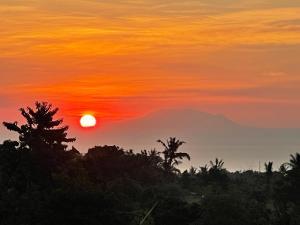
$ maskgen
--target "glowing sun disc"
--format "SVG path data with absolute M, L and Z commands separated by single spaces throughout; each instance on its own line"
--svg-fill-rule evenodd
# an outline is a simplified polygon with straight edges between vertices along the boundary
M 96 118 L 92 115 L 85 115 L 81 117 L 80 121 L 80 125 L 83 127 L 94 127 L 96 124 Z

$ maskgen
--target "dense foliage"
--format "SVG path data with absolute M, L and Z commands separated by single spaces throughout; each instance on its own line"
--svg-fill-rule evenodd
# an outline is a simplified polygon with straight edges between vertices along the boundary
M 265 172 L 246 171 L 242 172 L 228 172 L 224 167 L 224 162 L 218 158 L 206 165 L 196 168 L 192 167 L 189 171 L 180 172 L 176 167 L 183 158 L 191 159 L 189 154 L 177 151 L 184 142 L 172 137 L 165 142 L 158 140 L 164 147 L 161 153 L 155 150 L 148 151 L 144 150 L 139 153 L 128 151 L 116 146 L 96 146 L 88 150 L 87 154 L 81 154 L 74 148 L 68 150 L 67 143 L 76 140 L 72 138 L 67 138 L 67 126 L 61 126 L 63 120 L 53 120 L 58 109 L 53 109 L 51 105 L 46 103 L 36 103 L 35 108 L 19 109 L 26 120 L 26 124 L 20 126 L 16 123 L 3 122 L 5 127 L 19 134 L 19 141 L 6 140 L 0 146 L 0 224 L 7 225 L 95 225 L 136 225 L 140 224 L 151 225 L 300 225 L 300 154 L 291 155 L 290 162 L 283 164 L 278 171 L 273 171 L 273 163 L 269 162 L 265 164 Z

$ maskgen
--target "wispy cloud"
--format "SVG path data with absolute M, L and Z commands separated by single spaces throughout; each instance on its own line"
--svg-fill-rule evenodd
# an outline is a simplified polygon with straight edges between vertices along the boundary
M 158 0 L 128 1 L 114 0 L 110 1 L 90 0 L 33 0 L 29 1 L 3 0 L 0 4 L 1 21 L 0 26 L 0 64 L 2 84 L 0 88 L 8 90 L 9 94 L 22 92 L 29 98 L 43 96 L 64 102 L 78 102 L 76 108 L 85 107 L 92 102 L 105 102 L 106 106 L 112 104 L 109 108 L 125 107 L 126 103 L 139 107 L 138 103 L 144 101 L 143 111 L 149 106 L 158 107 L 165 104 L 184 104 L 188 101 L 195 103 L 208 102 L 215 104 L 227 102 L 239 103 L 244 102 L 295 102 L 300 95 L 295 87 L 298 83 L 300 45 L 299 23 L 300 19 L 300 3 L 293 0 L 282 1 L 278 0 L 191 0 L 185 1 L 175 0 L 162 2 Z

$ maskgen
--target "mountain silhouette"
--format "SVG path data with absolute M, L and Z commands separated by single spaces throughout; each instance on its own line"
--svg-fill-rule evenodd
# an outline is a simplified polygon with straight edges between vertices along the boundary
M 229 169 L 259 169 L 259 160 L 270 160 L 274 161 L 275 167 L 281 162 L 286 159 L 289 154 L 297 151 L 300 145 L 300 129 L 294 128 L 286 128 L 282 129 L 272 128 L 260 128 L 239 124 L 221 115 L 216 115 L 192 109 L 165 109 L 154 112 L 139 118 L 126 120 L 114 123 L 109 126 L 104 127 L 97 132 L 86 134 L 87 136 L 80 134 L 76 135 L 78 138 L 79 148 L 85 149 L 87 146 L 91 147 L 91 140 L 93 140 L 92 145 L 107 144 L 116 144 L 128 149 L 132 149 L 136 150 L 156 148 L 158 151 L 160 147 L 155 141 L 159 139 L 165 139 L 172 136 L 177 137 L 187 142 L 183 148 L 190 153 L 192 158 L 191 164 L 182 165 L 185 167 L 203 165 L 211 159 L 217 157 L 223 158 L 226 164 Z

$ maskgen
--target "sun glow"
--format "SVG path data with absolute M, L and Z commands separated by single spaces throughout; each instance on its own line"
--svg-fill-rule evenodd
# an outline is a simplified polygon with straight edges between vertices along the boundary
M 85 115 L 83 115 L 80 120 L 80 125 L 83 127 L 94 127 L 96 124 L 96 119 L 93 115 L 87 114 Z

